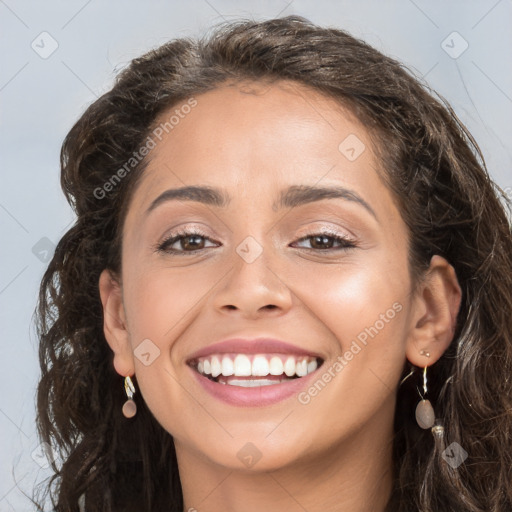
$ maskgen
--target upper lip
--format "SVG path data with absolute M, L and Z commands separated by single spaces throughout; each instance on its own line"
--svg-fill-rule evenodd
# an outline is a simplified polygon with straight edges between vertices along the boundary
M 195 352 L 189 357 L 188 362 L 202 357 L 206 357 L 215 354 L 229 353 L 250 354 L 270 354 L 277 353 L 301 356 L 308 356 L 323 359 L 319 354 L 299 347 L 287 342 L 275 339 L 264 337 L 252 339 L 242 338 L 233 338 L 224 340 L 205 347 Z

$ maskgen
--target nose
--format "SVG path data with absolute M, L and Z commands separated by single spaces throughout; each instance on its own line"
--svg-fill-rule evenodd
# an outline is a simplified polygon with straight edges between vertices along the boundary
M 287 312 L 291 308 L 293 298 L 292 293 L 279 274 L 279 270 L 271 267 L 264 250 L 260 256 L 250 263 L 235 254 L 233 267 L 227 274 L 222 286 L 218 287 L 213 300 L 216 310 L 233 318 L 255 319 L 263 315 L 279 316 Z

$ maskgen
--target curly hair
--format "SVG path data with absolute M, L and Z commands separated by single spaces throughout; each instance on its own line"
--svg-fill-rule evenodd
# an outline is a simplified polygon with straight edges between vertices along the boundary
M 116 78 L 113 88 L 91 104 L 65 137 L 61 152 L 61 185 L 78 218 L 61 239 L 41 282 L 37 316 L 41 375 L 37 397 L 37 434 L 59 454 L 52 466 L 54 473 L 43 489 L 57 512 L 78 511 L 80 498 L 84 494 L 87 512 L 183 510 L 183 498 L 172 436 L 160 426 L 138 394 L 135 398 L 139 412 L 127 428 L 121 409 L 124 401 L 123 378 L 114 371 L 112 354 L 105 339 L 98 281 L 103 269 L 121 274 L 122 228 L 128 205 L 149 157 L 144 158 L 106 193 L 103 185 L 130 159 L 154 128 L 158 117 L 180 102 L 233 81 L 251 80 L 268 81 L 290 80 L 315 89 L 335 99 L 363 122 L 376 145 L 386 180 L 411 235 L 409 258 L 411 275 L 418 281 L 436 253 L 453 264 L 463 294 L 453 341 L 438 362 L 431 366 L 429 396 L 445 429 L 444 438 L 419 429 L 413 417 L 418 397 L 413 377 L 397 388 L 393 446 L 394 484 L 387 512 L 438 511 L 504 512 L 512 510 L 512 237 L 507 196 L 490 178 L 480 148 L 446 101 L 403 65 L 342 30 L 320 27 L 297 15 L 260 22 L 243 20 L 222 25 L 201 39 L 176 39 L 133 60 Z M 470 452 L 467 461 L 454 469 L 443 460 L 442 451 L 454 441 Z M 410 372 L 411 366 L 405 362 L 402 378 Z

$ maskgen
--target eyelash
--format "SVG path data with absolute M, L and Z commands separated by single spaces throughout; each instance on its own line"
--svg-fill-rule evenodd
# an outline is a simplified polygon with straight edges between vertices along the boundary
M 155 250 L 162 253 L 175 255 L 182 254 L 193 254 L 208 248 L 197 249 L 190 251 L 177 250 L 167 248 L 176 242 L 182 239 L 197 236 L 201 237 L 213 242 L 207 235 L 199 230 L 192 230 L 188 231 L 184 230 L 171 235 L 160 243 L 156 245 Z M 296 242 L 301 242 L 316 237 L 321 236 L 334 239 L 334 241 L 342 244 L 342 246 L 337 248 L 320 249 L 308 248 L 302 248 L 309 251 L 322 252 L 328 252 L 351 249 L 357 247 L 357 244 L 353 240 L 338 233 L 329 231 L 321 233 L 313 232 L 309 233 L 297 240 Z

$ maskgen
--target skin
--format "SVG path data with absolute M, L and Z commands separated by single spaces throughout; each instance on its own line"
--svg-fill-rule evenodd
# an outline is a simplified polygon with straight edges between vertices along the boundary
M 379 176 L 380 169 L 366 128 L 334 100 L 304 86 L 283 81 L 271 85 L 258 83 L 228 84 L 196 97 L 197 104 L 154 149 L 146 172 L 132 199 L 123 229 L 122 276 L 103 271 L 99 284 L 104 311 L 104 333 L 114 355 L 114 364 L 119 375 L 137 375 L 138 390 L 157 420 L 174 437 L 186 510 L 217 511 L 382 511 L 392 492 L 391 454 L 396 390 L 406 358 L 419 368 L 436 362 L 451 342 L 461 294 L 453 268 L 442 258 L 434 255 L 427 273 L 415 290 L 408 267 L 409 233 L 391 194 Z M 209 396 L 197 382 L 185 361 L 197 350 L 226 338 L 270 336 L 323 355 L 324 362 L 318 377 L 348 351 L 356 337 L 398 302 L 402 309 L 342 368 L 306 405 L 295 396 L 273 405 L 262 407 L 236 407 Z M 375 217 L 356 201 L 331 198 L 277 211 L 271 207 L 283 188 L 293 185 L 342 186 L 358 194 L 374 211 Z M 225 209 L 184 200 L 163 202 L 146 216 L 147 208 L 163 191 L 187 185 L 206 185 L 223 188 L 232 199 Z M 198 227 L 207 233 L 197 254 L 164 254 L 153 248 L 179 227 Z M 330 239 L 330 251 L 303 237 L 332 230 L 354 241 L 357 247 L 340 249 L 338 243 Z M 351 133 L 366 145 L 360 156 L 351 162 L 337 147 Z M 235 250 L 250 234 L 264 251 L 249 264 Z M 147 366 L 134 356 L 135 348 L 147 338 L 161 353 Z M 236 456 L 249 441 L 262 455 L 250 469 Z M 172 246 L 179 251 L 190 250 L 184 239 Z

